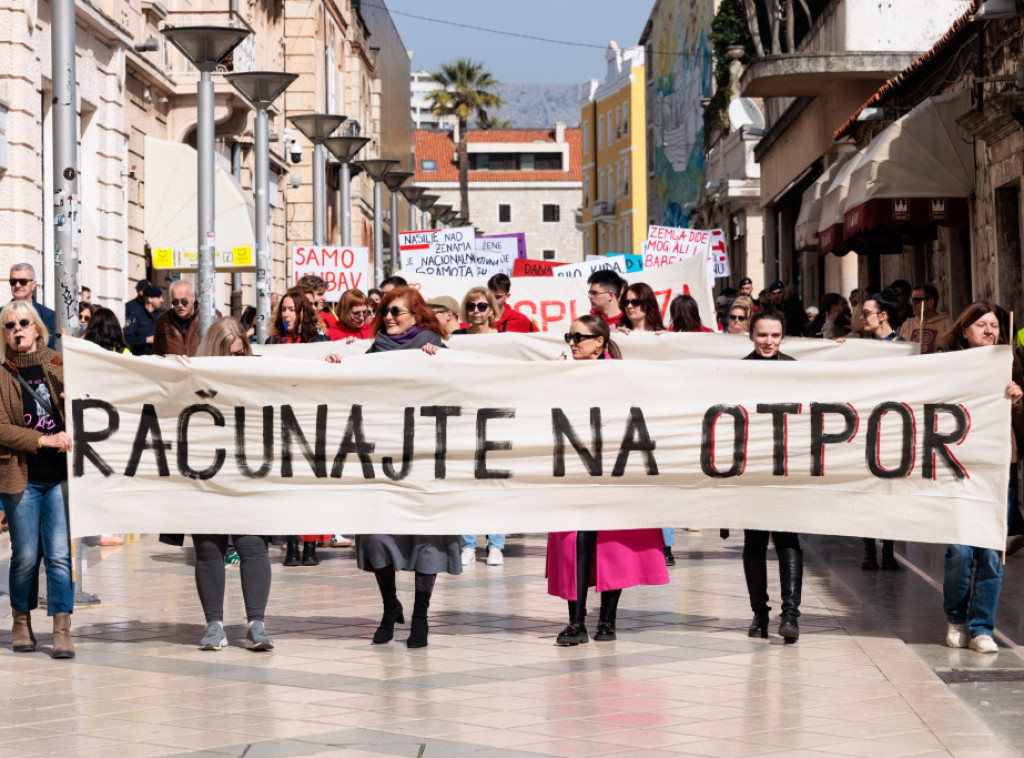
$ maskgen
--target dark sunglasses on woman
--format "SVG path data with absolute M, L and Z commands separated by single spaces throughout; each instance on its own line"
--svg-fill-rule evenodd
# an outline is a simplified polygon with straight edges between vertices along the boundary
M 14 321 L 5 322 L 4 326 L 7 331 L 11 331 L 15 329 L 17 325 L 23 327 L 21 328 L 26 328 L 32 324 L 31 320 L 27 318 L 23 318 L 16 322 Z
M 490 306 L 487 302 L 478 302 L 476 303 L 467 303 L 466 306 L 467 312 L 470 313 L 475 310 L 482 313 L 486 311 Z
M 564 333 L 564 339 L 566 343 L 574 343 L 578 345 L 580 342 L 586 339 L 591 339 L 600 337 L 602 335 L 579 333 L 581 332 L 576 332 L 572 333 Z

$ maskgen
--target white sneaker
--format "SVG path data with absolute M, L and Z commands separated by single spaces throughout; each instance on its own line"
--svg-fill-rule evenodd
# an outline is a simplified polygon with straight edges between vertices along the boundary
M 470 566 L 475 564 L 476 560 L 476 548 L 468 547 L 463 549 L 461 555 L 461 561 L 463 566 Z
M 969 647 L 976 652 L 990 654 L 999 652 L 999 648 L 990 635 L 979 635 L 970 639 Z
M 946 645 L 952 648 L 964 648 L 968 646 L 970 638 L 965 624 L 957 624 L 949 623 L 947 629 L 947 633 L 945 641 Z
M 486 565 L 493 566 L 498 566 L 503 565 L 503 551 L 496 547 L 489 547 L 488 554 L 486 561 Z

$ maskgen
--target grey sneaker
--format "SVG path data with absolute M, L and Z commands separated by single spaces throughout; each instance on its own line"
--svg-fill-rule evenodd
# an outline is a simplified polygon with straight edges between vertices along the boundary
M 274 649 L 274 644 L 272 639 L 266 632 L 263 621 L 253 621 L 250 625 L 245 638 L 245 644 L 248 649 L 255 651 L 265 651 Z
M 222 623 L 216 622 L 212 622 L 207 625 L 205 633 L 199 644 L 200 650 L 218 650 L 226 646 L 227 642 L 226 635 Z

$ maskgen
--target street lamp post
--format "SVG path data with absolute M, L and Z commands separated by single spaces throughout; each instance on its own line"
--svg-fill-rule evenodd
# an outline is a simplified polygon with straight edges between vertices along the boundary
M 343 115 L 321 114 L 307 114 L 287 119 L 314 145 L 312 166 L 313 171 L 313 246 L 321 246 L 326 244 L 325 188 L 325 160 L 323 140 L 330 136 L 347 118 Z
M 425 229 L 429 227 L 429 212 L 433 205 L 440 199 L 440 195 L 428 194 L 423 194 L 417 199 L 416 204 L 417 208 L 421 211 L 423 215 L 421 227 Z
M 409 205 L 410 216 L 409 225 L 410 232 L 418 229 L 417 218 L 417 210 L 416 201 L 426 192 L 426 188 L 413 185 L 406 185 L 400 188 L 400 191 L 407 201 Z
M 161 33 L 201 72 L 197 90 L 197 236 L 198 258 L 197 286 L 200 340 L 214 320 L 216 308 L 215 293 L 215 154 L 214 87 L 211 75 L 213 70 L 243 41 L 253 33 L 250 29 L 210 26 L 166 27 Z
M 354 157 L 370 140 L 366 137 L 350 136 L 329 137 L 322 141 L 324 145 L 340 163 L 340 206 L 341 246 L 346 247 L 351 247 L 351 201 L 350 192 L 351 174 L 350 163 Z
M 378 288 L 383 278 L 383 197 L 381 183 L 382 179 L 393 166 L 398 165 L 399 161 L 390 159 L 368 159 L 356 162 L 374 182 L 374 231 L 373 235 L 374 253 L 374 283 Z
M 447 226 L 446 220 L 448 212 L 452 210 L 452 206 L 447 204 L 437 204 L 435 203 L 432 209 L 432 214 L 439 225 L 443 226 Z
M 399 259 L 398 250 L 398 236 L 399 232 L 398 213 L 399 204 L 398 197 L 399 188 L 413 176 L 412 172 L 389 170 L 383 179 L 391 194 L 391 205 L 390 222 L 391 232 L 390 236 L 391 242 L 390 250 L 391 264 L 394 270 L 395 262 Z
M 256 333 L 259 344 L 264 344 L 268 338 L 271 314 L 272 260 L 269 239 L 269 126 L 267 110 L 270 106 L 299 75 L 280 72 L 245 72 L 228 74 L 225 77 L 245 100 L 256 110 L 254 136 L 254 190 L 256 210 Z

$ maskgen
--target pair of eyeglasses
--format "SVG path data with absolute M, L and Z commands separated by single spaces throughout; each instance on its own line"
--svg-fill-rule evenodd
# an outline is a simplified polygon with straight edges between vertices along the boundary
M 351 315 L 355 318 L 368 318 L 373 315 L 374 311 L 370 310 L 352 310 Z
M 865 317 L 873 315 L 878 315 L 881 311 L 873 311 L 865 309 L 862 309 L 861 314 L 862 317 Z
M 605 291 L 596 291 L 590 290 L 587 294 L 589 298 L 594 298 L 602 294 L 611 294 Z
M 743 315 L 737 315 L 729 314 L 729 321 L 743 321 L 747 320 L 747 317 Z
M 171 306 L 188 306 L 191 301 L 187 298 L 182 298 L 180 299 L 171 299 Z
M 27 284 L 34 281 L 33 279 L 21 278 L 12 278 L 8 281 L 12 287 L 16 285 L 21 286 L 27 286 Z
M 14 321 L 5 322 L 4 326 L 7 331 L 12 331 L 18 326 L 25 328 L 29 327 L 33 322 L 27 318 L 23 318 L 16 322 Z
M 442 315 L 450 312 L 444 308 L 432 308 L 431 310 L 434 315 Z
M 572 343 L 579 345 L 582 340 L 599 338 L 602 335 L 588 334 L 577 332 L 563 334 L 566 343 Z
M 639 307 L 645 303 L 640 299 L 627 299 L 623 301 L 626 306 Z
M 247 355 L 245 350 L 243 349 L 236 351 L 232 352 L 230 356 L 238 357 Z
M 379 311 L 382 315 L 386 315 L 390 314 L 392 318 L 396 318 L 402 314 L 411 314 L 412 311 L 405 309 L 400 308 L 396 306 L 392 306 L 389 308 L 383 308 Z
M 467 313 L 471 313 L 475 310 L 481 313 L 485 312 L 490 306 L 487 302 L 478 302 L 476 303 L 467 303 L 465 307 L 466 307 Z
M 91 317 L 80 317 L 80 319 L 79 319 L 81 323 L 89 323 L 91 319 Z

